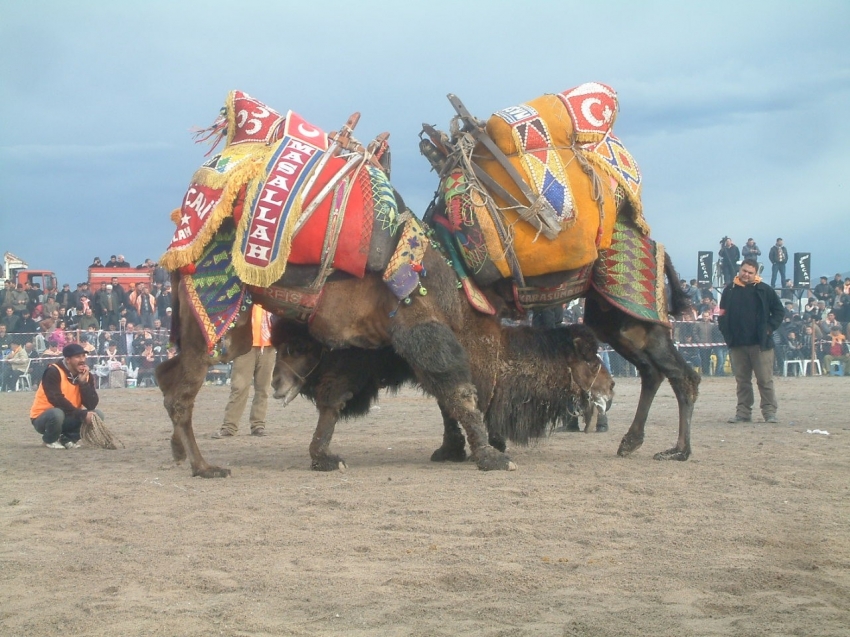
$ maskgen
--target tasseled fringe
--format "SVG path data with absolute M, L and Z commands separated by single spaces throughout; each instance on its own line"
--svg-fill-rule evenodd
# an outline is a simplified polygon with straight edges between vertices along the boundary
M 594 152 L 588 152 L 584 154 L 585 158 L 598 168 L 615 179 L 619 183 L 623 186 L 623 189 L 634 211 L 633 221 L 642 234 L 646 236 L 650 236 L 650 228 L 643 215 L 642 203 L 639 194 L 633 193 L 629 187 L 622 182 L 623 178 L 612 166 Z
M 211 212 L 207 220 L 189 245 L 167 251 L 158 261 L 166 270 L 173 271 L 197 261 L 225 218 L 232 216 L 234 203 L 242 187 L 251 180 L 255 180 L 265 170 L 266 157 L 248 159 L 231 171 L 223 175 L 209 169 L 200 169 L 192 182 L 215 187 L 221 182 L 226 182 L 219 202 Z M 171 219 L 177 224 L 182 213 L 179 208 L 172 213 Z
M 193 137 L 196 143 L 209 143 L 210 147 L 209 151 L 204 156 L 209 156 L 227 134 L 230 129 L 228 125 L 227 108 L 223 106 L 218 117 L 211 126 L 202 129 L 197 127 L 190 129 Z
M 669 316 L 667 303 L 665 271 L 665 249 L 662 244 L 655 242 L 656 274 L 656 299 L 657 313 L 661 321 L 665 323 L 669 323 Z

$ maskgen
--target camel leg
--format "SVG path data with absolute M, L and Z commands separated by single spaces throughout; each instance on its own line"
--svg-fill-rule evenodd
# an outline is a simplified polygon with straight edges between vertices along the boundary
M 655 454 L 654 459 L 659 460 L 687 460 L 691 453 L 690 440 L 691 424 L 693 412 L 698 393 L 700 377 L 684 360 L 676 349 L 667 330 L 663 330 L 664 339 L 653 340 L 653 346 L 647 350 L 652 357 L 655 364 L 668 379 L 677 399 L 679 415 L 679 432 L 676 446 L 668 450 Z
M 185 291 L 179 280 L 179 274 L 172 277 L 173 287 L 177 292 L 174 302 L 178 322 L 180 354 L 158 366 L 155 373 L 158 385 L 164 396 L 164 405 L 173 423 L 171 442 L 172 454 L 176 462 L 180 463 L 188 457 L 193 476 L 211 477 L 226 477 L 230 475 L 230 470 L 208 464 L 204 459 L 197 445 L 193 431 L 192 420 L 194 403 L 206 376 L 209 364 L 205 339 L 191 311 Z
M 669 380 L 676 396 L 679 408 L 679 432 L 676 447 L 654 455 L 655 459 L 687 460 L 690 455 L 690 427 L 693 410 L 698 391 L 699 377 L 685 362 L 675 348 L 669 330 L 664 326 L 631 318 L 614 308 L 608 307 L 605 311 L 598 300 L 588 297 L 586 317 L 588 324 L 598 335 L 638 369 L 642 382 L 640 400 L 631 426 L 622 440 L 617 454 L 621 456 L 626 456 L 638 449 L 644 441 L 644 429 L 649 410 L 659 387 L 665 377 Z
M 463 462 L 468 458 L 465 449 L 466 440 L 458 422 L 446 413 L 444 409 L 440 407 L 442 415 L 444 427 L 443 440 L 441 447 L 434 451 L 431 457 L 431 461 L 436 462 L 452 461 L 455 462 Z
M 636 367 L 641 377 L 641 391 L 637 409 L 630 427 L 622 439 L 617 454 L 622 457 L 628 456 L 643 445 L 646 422 L 651 405 L 663 379 L 663 375 L 653 364 L 644 351 L 647 341 L 647 328 L 651 324 L 634 320 L 609 305 L 589 294 L 586 300 L 585 322 L 596 334 L 599 339 L 609 344 L 622 356 Z
M 311 469 L 318 471 L 332 471 L 345 469 L 346 465 L 343 459 L 339 456 L 329 453 L 329 448 L 332 437 L 341 412 L 347 401 L 353 397 L 352 392 L 346 392 L 333 401 L 322 401 L 318 403 L 320 413 L 318 422 L 309 449 L 311 460 Z
M 408 326 L 396 325 L 391 331 L 390 337 L 395 351 L 408 361 L 423 389 L 436 398 L 443 414 L 457 421 L 463 427 L 474 459 L 480 470 L 513 470 L 517 467 L 507 456 L 489 444 L 482 413 L 477 409 L 477 392 L 472 382 L 467 355 L 451 330 L 445 325 L 433 321 Z
M 171 440 L 172 455 L 178 464 L 188 457 L 193 476 L 199 476 L 209 478 L 230 476 L 230 470 L 208 464 L 202 456 L 195 439 L 192 426 L 192 419 L 194 402 L 206 376 L 207 368 L 206 360 L 195 361 L 193 365 L 185 360 L 191 358 L 185 350 L 173 358 L 163 363 L 156 370 L 157 383 L 164 395 L 164 405 L 173 423 L 173 432 Z

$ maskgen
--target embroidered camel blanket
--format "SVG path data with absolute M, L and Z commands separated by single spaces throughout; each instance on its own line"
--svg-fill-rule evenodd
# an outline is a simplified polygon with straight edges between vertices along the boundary
M 544 199 L 561 231 L 553 239 L 543 237 L 539 229 L 524 221 L 522 214 L 508 199 L 476 179 L 467 166 L 461 166 L 444 176 L 441 188 L 457 241 L 477 280 L 485 284 L 498 277 L 516 277 L 516 268 L 511 265 L 508 251 L 512 250 L 523 276 L 533 276 L 581 268 L 597 259 L 600 250 L 610 247 L 618 205 L 624 197 L 630 201 L 634 225 L 644 234 L 649 233 L 640 202 L 641 178 L 638 166 L 612 129 L 618 110 L 617 94 L 610 87 L 599 83 L 588 83 L 560 93 L 547 95 L 495 112 L 486 123 L 486 132 L 535 195 Z M 486 145 L 478 142 L 471 154 L 473 159 L 500 187 L 517 201 L 525 202 L 527 197 Z M 486 209 L 487 197 L 492 199 L 504 220 L 504 230 Z
M 331 267 L 362 277 L 365 272 L 375 220 L 383 230 L 397 230 L 398 213 L 390 184 L 383 171 L 361 160 L 363 156 L 333 148 L 326 133 L 290 110 L 285 117 L 242 91 L 231 91 L 219 118 L 204 134 L 215 143 L 225 138 L 225 148 L 196 170 L 180 208 L 171 213 L 177 228 L 161 264 L 171 271 L 195 264 L 225 219 L 233 218 L 237 226 L 232 253 L 234 272 L 245 284 L 267 287 L 283 275 L 287 263 L 320 264 L 331 249 Z M 333 241 L 327 240 L 330 225 Z

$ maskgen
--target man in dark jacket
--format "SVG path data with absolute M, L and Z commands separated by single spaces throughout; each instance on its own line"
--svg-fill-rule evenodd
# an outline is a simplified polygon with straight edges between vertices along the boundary
M 723 291 L 720 303 L 719 327 L 729 348 L 731 363 L 737 386 L 737 403 L 736 414 L 728 422 L 751 422 L 754 399 L 752 377 L 755 373 L 761 399 L 760 406 L 765 422 L 779 422 L 776 414 L 778 406 L 773 383 L 774 349 L 773 332 L 779 328 L 784 319 L 784 308 L 775 291 L 757 276 L 758 264 L 754 259 L 745 259 L 741 264 L 738 275 Z
M 783 244 L 783 238 L 777 238 L 775 245 L 770 248 L 769 255 L 769 259 L 772 265 L 771 282 L 771 287 L 775 288 L 777 276 L 779 276 L 779 282 L 781 286 L 786 278 L 785 269 L 788 259 L 788 253 L 787 249 Z
M 718 253 L 720 260 L 719 264 L 724 278 L 724 285 L 729 285 L 732 281 L 735 275 L 740 257 L 740 250 L 732 241 L 728 236 L 722 239 L 720 243 L 720 249 Z

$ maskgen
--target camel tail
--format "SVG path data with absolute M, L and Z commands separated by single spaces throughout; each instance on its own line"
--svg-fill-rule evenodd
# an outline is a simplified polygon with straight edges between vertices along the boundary
M 664 258 L 665 258 L 664 268 L 668 283 L 669 297 L 669 314 L 673 316 L 680 316 L 687 310 L 692 307 L 689 297 L 683 292 L 679 283 L 679 276 L 668 253 L 665 252 Z

